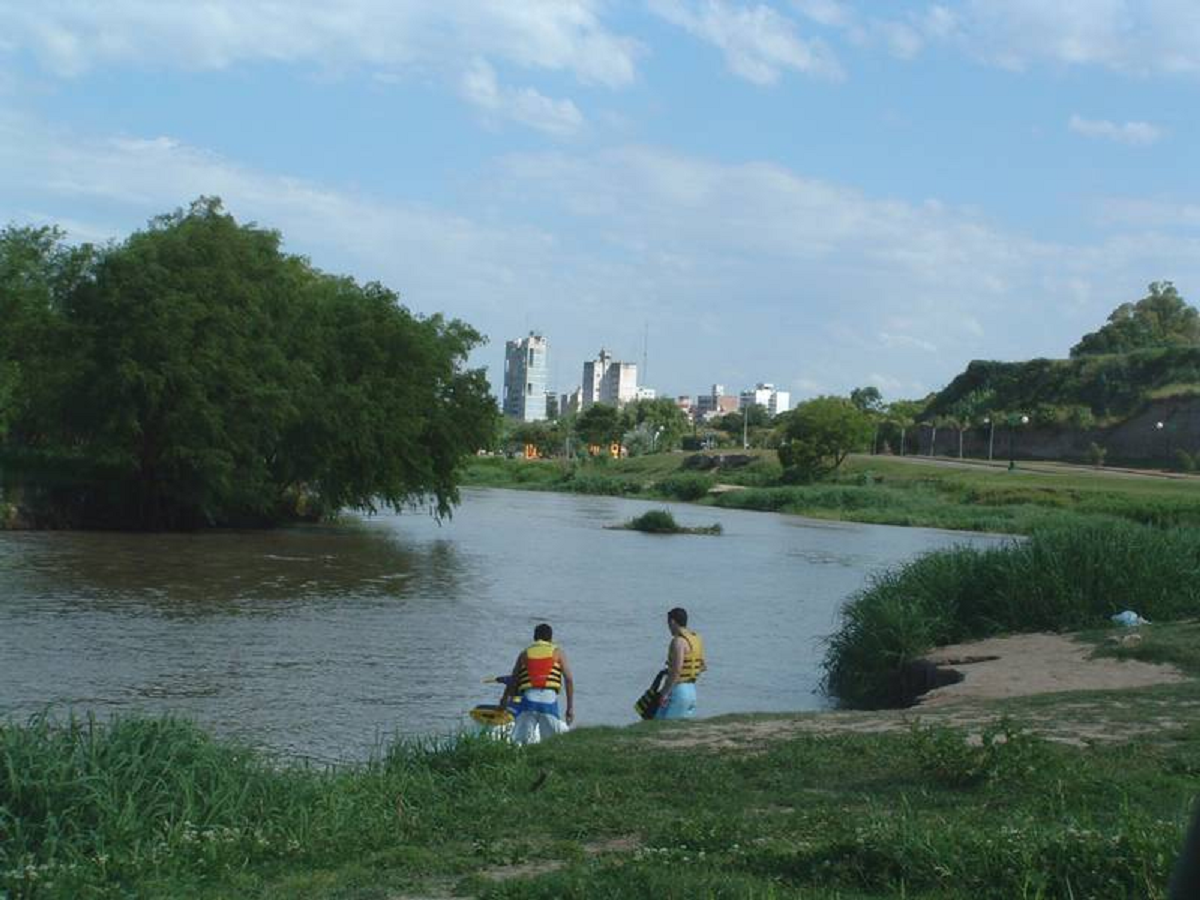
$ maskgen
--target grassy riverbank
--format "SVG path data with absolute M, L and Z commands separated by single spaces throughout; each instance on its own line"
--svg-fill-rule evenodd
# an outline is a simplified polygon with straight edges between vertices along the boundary
M 780 482 L 781 470 L 773 452 L 750 452 L 756 461 L 744 467 L 710 472 L 684 470 L 685 454 L 663 454 L 587 463 L 512 460 L 496 458 L 476 459 L 467 466 L 465 483 L 471 485 L 678 500 L 725 507 L 799 514 L 811 517 L 872 523 L 1025 534 L 1043 527 L 1077 522 L 1080 516 L 1118 519 L 1159 526 L 1200 526 L 1200 478 L 1145 477 L 1097 469 L 1060 468 L 1044 465 L 1007 471 L 1006 467 L 865 456 L 851 457 L 837 478 L 814 485 L 785 485 Z M 719 485 L 735 488 L 714 494 L 709 491 Z
M 1123 694 L 1123 714 L 1151 720 L 1167 706 L 1175 725 L 1121 742 L 1079 747 L 1047 742 L 998 715 L 1022 712 L 1010 702 L 972 710 L 984 745 L 974 748 L 935 714 L 920 726 L 875 734 L 808 731 L 837 716 L 776 716 L 582 730 L 538 747 L 519 749 L 477 738 L 434 746 L 393 745 L 368 764 L 331 770 L 279 764 L 175 721 L 126 720 L 109 727 L 4 726 L 0 733 L 0 892 L 15 897 L 343 898 L 476 897 L 741 898 L 1161 897 L 1200 772 L 1200 689 L 1193 683 Z M 699 738 L 762 734 L 739 749 Z M 1042 699 L 1039 714 L 1064 700 Z

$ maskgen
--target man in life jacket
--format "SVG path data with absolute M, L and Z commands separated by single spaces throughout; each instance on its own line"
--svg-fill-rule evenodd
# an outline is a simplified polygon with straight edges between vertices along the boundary
M 667 613 L 667 623 L 672 636 L 667 655 L 667 676 L 662 688 L 657 719 L 693 718 L 696 711 L 696 682 L 699 675 L 707 669 L 703 641 L 697 633 L 688 629 L 688 615 L 685 609 L 677 606 Z
M 573 678 L 565 655 L 559 647 L 552 642 L 552 627 L 543 622 L 534 628 L 534 642 L 519 654 L 499 705 L 505 709 L 510 698 L 517 693 L 522 697 L 512 735 L 513 743 L 532 744 L 552 735 L 568 731 L 574 717 L 574 691 Z M 565 688 L 566 698 L 565 718 L 559 714 L 558 694 Z

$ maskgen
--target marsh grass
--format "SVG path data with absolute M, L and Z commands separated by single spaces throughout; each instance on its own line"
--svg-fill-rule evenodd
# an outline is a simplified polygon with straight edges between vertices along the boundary
M 1123 522 L 1085 520 L 1073 527 L 1038 530 L 1029 538 L 986 550 L 962 547 L 932 552 L 877 577 L 843 607 L 840 629 L 829 639 L 825 661 L 826 686 L 847 705 L 888 706 L 900 701 L 898 674 L 905 665 L 933 647 L 1010 632 L 1078 630 L 1106 625 L 1111 614 L 1130 608 L 1152 620 L 1172 621 L 1200 615 L 1200 533 L 1192 529 L 1159 529 Z

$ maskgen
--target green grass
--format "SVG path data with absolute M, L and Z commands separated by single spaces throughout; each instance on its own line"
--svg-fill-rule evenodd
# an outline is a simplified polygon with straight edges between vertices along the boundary
M 1085 519 L 1070 527 L 1036 531 L 1030 538 L 990 550 L 962 547 L 932 552 L 878 577 L 843 607 L 840 629 L 830 638 L 825 661 L 827 685 L 846 704 L 864 706 L 891 705 L 901 700 L 899 675 L 904 666 L 936 646 L 1012 632 L 1079 630 L 1107 625 L 1109 616 L 1128 607 L 1156 622 L 1200 616 L 1200 531 L 1191 528 L 1159 529 L 1129 523 Z
M 473 738 L 431 745 L 395 744 L 361 765 L 327 769 L 284 763 L 212 739 L 186 722 L 135 719 L 54 727 L 43 721 L 0 727 L 0 892 L 9 897 L 378 898 L 445 893 L 495 898 L 590 897 L 866 898 L 1161 897 L 1195 786 L 1195 771 L 1177 763 L 1200 756 L 1198 723 L 1161 740 L 1083 749 L 1049 743 L 1024 733 L 1020 721 L 996 718 L 976 748 L 965 743 L 965 733 L 929 726 L 892 734 L 792 735 L 744 754 L 664 747 L 655 742 L 711 726 L 701 723 L 585 729 L 530 749 Z M 1200 701 L 1200 689 L 1188 684 L 1186 698 Z
M 1159 527 L 1200 526 L 1200 480 L 1129 477 L 1100 470 L 1054 469 L 1037 471 L 980 465 L 963 468 L 878 457 L 852 457 L 835 479 L 815 485 L 781 485 L 781 469 L 772 451 L 752 451 L 759 459 L 749 466 L 714 473 L 684 470 L 685 454 L 667 454 L 583 463 L 489 459 L 476 460 L 468 467 L 466 483 L 473 485 L 668 499 L 738 508 L 869 523 L 1022 534 L 1091 517 L 1130 521 Z M 744 487 L 716 495 L 708 493 L 717 483 Z

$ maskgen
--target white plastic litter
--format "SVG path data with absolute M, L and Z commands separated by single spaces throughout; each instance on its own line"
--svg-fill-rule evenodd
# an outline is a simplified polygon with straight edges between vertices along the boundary
M 1144 618 L 1134 611 L 1129 610 L 1125 610 L 1112 616 L 1111 619 L 1115 624 L 1128 627 L 1150 624 L 1149 620 Z

